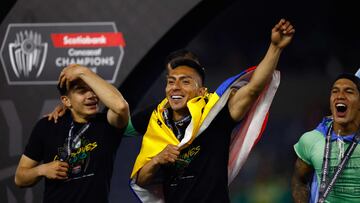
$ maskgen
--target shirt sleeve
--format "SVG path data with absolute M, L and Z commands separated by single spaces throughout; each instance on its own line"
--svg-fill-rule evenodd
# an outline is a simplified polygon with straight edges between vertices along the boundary
M 133 137 L 139 135 L 139 134 L 135 129 L 132 123 L 131 118 L 129 118 L 129 121 L 127 126 L 125 130 L 124 136 L 127 137 Z
M 308 132 L 304 134 L 303 134 L 299 140 L 294 146 L 294 149 L 298 157 L 304 161 L 306 163 L 310 165 L 312 165 L 311 160 L 311 150 L 314 143 L 316 143 L 314 139 L 316 137 L 312 132 Z
M 44 121 L 42 120 L 40 120 L 35 126 L 33 129 L 27 144 L 24 151 L 24 155 L 25 155 L 31 159 L 40 162 L 43 160 L 43 150 L 44 145 L 43 144 L 42 134 L 47 131 L 44 128 Z
M 156 107 L 156 105 L 150 105 L 150 106 L 140 111 L 131 116 L 131 122 L 128 122 L 132 125 L 127 127 L 131 127 L 136 131 L 142 135 L 144 135 L 147 129 L 148 124 L 152 113 L 155 109 Z M 131 130 L 130 128 L 129 130 Z

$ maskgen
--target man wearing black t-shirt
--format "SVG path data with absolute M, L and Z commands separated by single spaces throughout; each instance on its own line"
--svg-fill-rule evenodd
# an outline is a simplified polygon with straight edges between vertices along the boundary
M 159 198 L 169 202 L 229 202 L 228 191 L 228 171 L 230 136 L 237 122 L 241 121 L 258 98 L 261 93 L 270 80 L 277 65 L 281 52 L 290 42 L 295 31 L 290 22 L 283 19 L 272 28 L 271 42 L 266 55 L 253 73 L 248 83 L 239 89 L 233 88 L 229 90 L 229 94 L 222 107 L 215 114 L 213 109 L 218 108 L 217 104 L 212 104 L 216 95 L 208 94 L 204 85 L 204 71 L 197 58 L 193 53 L 185 51 L 175 52 L 169 55 L 167 63 L 167 71 L 166 98 L 156 107 L 140 113 L 132 117 L 132 123 L 135 129 L 144 135 L 142 147 L 133 169 L 132 177 L 132 186 L 140 199 L 145 202 L 153 202 Z M 153 183 L 161 183 L 161 188 L 152 188 Z M 150 195 L 143 192 L 154 190 Z
M 43 202 L 107 202 L 115 155 L 129 118 L 129 106 L 118 90 L 89 69 L 79 65 L 71 65 L 61 71 L 58 88 L 61 95 L 61 101 L 67 109 L 65 116 L 61 117 L 56 123 L 45 118 L 38 121 L 32 132 L 28 143 L 17 167 L 15 178 L 15 184 L 20 187 L 28 187 L 34 185 L 43 177 L 45 178 L 45 188 Z M 108 109 L 107 113 L 98 113 L 98 104 L 100 100 Z

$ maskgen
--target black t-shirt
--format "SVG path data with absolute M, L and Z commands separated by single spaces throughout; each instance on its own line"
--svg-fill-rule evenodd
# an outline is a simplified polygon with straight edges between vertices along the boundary
M 229 156 L 230 135 L 236 124 L 232 119 L 226 105 L 219 113 L 204 132 L 197 137 L 190 146 L 182 150 L 178 161 L 174 164 L 162 167 L 162 171 L 164 175 L 164 180 L 163 187 L 166 202 L 176 203 L 177 202 L 229 202 L 228 181 L 228 172 L 227 168 Z M 132 117 L 132 121 L 133 125 L 140 133 L 144 133 L 153 109 L 149 108 L 148 109 Z
M 77 145 L 71 152 L 71 156 L 66 159 L 70 166 L 68 173 L 69 180 L 55 180 L 45 179 L 45 188 L 43 201 L 52 203 L 57 202 L 108 202 L 108 196 L 115 157 L 117 149 L 123 135 L 124 129 L 118 129 L 110 125 L 107 120 L 106 114 L 98 114 L 91 119 L 89 127 L 82 135 Z M 24 155 L 36 161 L 46 163 L 64 158 L 63 154 L 68 148 L 68 137 L 72 122 L 71 114 L 68 112 L 55 123 L 44 118 L 39 121 L 33 130 L 28 143 L 25 149 Z M 77 134 L 84 124 L 74 123 L 73 135 Z

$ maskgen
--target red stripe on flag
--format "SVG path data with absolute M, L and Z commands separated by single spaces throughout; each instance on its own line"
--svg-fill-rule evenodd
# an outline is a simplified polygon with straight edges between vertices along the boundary
M 253 66 L 245 70 L 247 73 L 252 71 L 256 69 L 257 67 L 258 66 Z
M 265 129 L 267 125 L 269 114 L 269 113 L 268 111 L 262 125 L 261 130 L 257 138 L 254 143 L 254 146 L 258 143 L 262 136 L 264 131 L 265 131 Z

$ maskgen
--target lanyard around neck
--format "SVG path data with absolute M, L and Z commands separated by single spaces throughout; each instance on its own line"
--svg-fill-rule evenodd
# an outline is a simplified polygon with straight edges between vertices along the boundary
M 327 132 L 325 140 L 324 156 L 323 159 L 322 174 L 320 186 L 319 191 L 319 196 L 318 203 L 323 203 L 330 192 L 337 179 L 345 167 L 351 155 L 355 149 L 357 145 L 360 140 L 360 135 L 359 131 L 357 132 L 356 133 L 352 140 L 352 142 L 350 146 L 348 146 L 345 152 L 345 156 L 341 159 L 341 161 L 337 167 L 333 176 L 329 182 L 328 182 L 327 178 L 329 173 L 329 164 L 330 160 L 331 144 L 331 132 L 333 127 L 332 123 Z
M 72 150 L 76 148 L 77 143 L 78 143 L 80 138 L 85 132 L 89 127 L 90 125 L 90 123 L 87 123 L 82 126 L 80 130 L 75 134 L 73 134 L 74 126 L 74 122 L 72 122 L 71 125 L 71 127 L 68 134 L 67 153 L 67 160 L 70 157 Z

